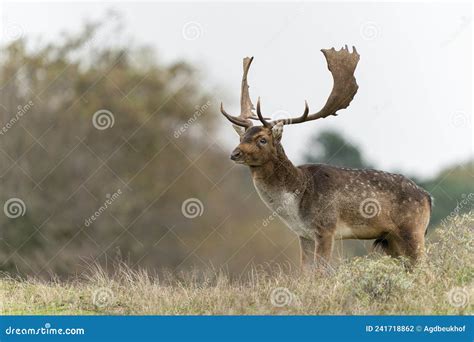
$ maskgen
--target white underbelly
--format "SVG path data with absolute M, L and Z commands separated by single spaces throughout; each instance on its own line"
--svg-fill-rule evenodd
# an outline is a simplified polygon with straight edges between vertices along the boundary
M 337 224 L 335 234 L 335 239 L 374 239 L 379 237 L 380 232 L 376 230 L 372 227 L 358 226 L 351 226 L 346 223 L 340 220 Z
M 354 234 L 354 229 L 348 225 L 344 222 L 338 222 L 335 233 L 335 239 L 351 239 Z

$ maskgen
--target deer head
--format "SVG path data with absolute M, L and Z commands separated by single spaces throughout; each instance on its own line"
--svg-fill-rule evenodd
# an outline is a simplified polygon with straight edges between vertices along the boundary
M 315 113 L 309 114 L 309 107 L 306 101 L 303 114 L 299 117 L 274 121 L 270 121 L 261 114 L 260 97 L 257 103 L 257 115 L 254 114 L 254 107 L 250 98 L 247 77 L 253 58 L 246 57 L 243 61 L 243 74 L 241 90 L 241 112 L 239 116 L 229 115 L 224 109 L 221 102 L 221 112 L 233 125 L 240 137 L 240 143 L 231 154 L 231 159 L 238 163 L 254 166 L 262 165 L 272 159 L 276 158 L 282 135 L 284 125 L 296 124 L 337 115 L 337 111 L 348 107 L 358 89 L 354 73 L 356 67 L 360 57 L 355 48 L 351 54 L 347 45 L 337 52 L 334 48 L 321 50 L 327 61 L 328 68 L 333 77 L 333 88 L 326 103 L 321 110 Z M 259 120 L 263 126 L 253 126 L 252 120 Z

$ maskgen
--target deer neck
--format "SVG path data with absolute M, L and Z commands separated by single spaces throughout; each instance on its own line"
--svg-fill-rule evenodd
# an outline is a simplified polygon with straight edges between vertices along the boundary
M 252 177 L 255 185 L 258 191 L 282 192 L 293 193 L 297 191 L 303 191 L 304 184 L 302 171 L 293 165 L 286 155 L 282 146 L 279 142 L 276 147 L 277 152 L 275 156 L 266 163 L 260 166 L 250 166 Z

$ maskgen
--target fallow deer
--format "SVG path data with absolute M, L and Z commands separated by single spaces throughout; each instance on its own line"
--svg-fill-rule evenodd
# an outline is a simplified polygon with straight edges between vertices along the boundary
M 350 52 L 347 46 L 338 51 L 333 48 L 322 50 L 333 78 L 333 88 L 326 103 L 320 111 L 310 114 L 307 101 L 302 116 L 268 122 L 261 113 L 260 98 L 257 103 L 256 116 L 249 94 L 247 75 L 253 58 L 244 58 L 240 100 L 241 112 L 239 116 L 231 116 L 224 109 L 221 102 L 221 112 L 233 125 L 240 137 L 240 143 L 232 152 L 231 159 L 237 163 L 249 166 L 255 187 L 260 197 L 270 210 L 276 212 L 283 222 L 299 236 L 301 251 L 301 262 L 303 266 L 323 265 L 329 261 L 335 239 L 375 239 L 374 246 L 393 257 L 406 256 L 414 263 L 424 254 L 424 239 L 431 213 L 431 196 L 405 176 L 369 169 L 353 169 L 322 164 L 309 164 L 296 167 L 287 157 L 281 143 L 284 125 L 296 124 L 337 115 L 337 111 L 348 107 L 358 89 L 354 73 L 360 57 L 355 48 Z M 252 120 L 260 120 L 262 126 L 253 126 Z

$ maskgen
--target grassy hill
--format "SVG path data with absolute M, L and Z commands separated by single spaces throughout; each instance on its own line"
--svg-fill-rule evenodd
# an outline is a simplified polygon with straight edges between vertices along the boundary
M 66 282 L 55 280 L 47 282 L 31 279 L 14 279 L 4 274 L 0 279 L 1 302 L 3 314 L 59 314 L 63 315 L 82 314 L 161 314 L 170 315 L 193 314 L 406 314 L 473 314 L 474 254 L 474 212 L 453 219 L 448 226 L 439 227 L 427 242 L 427 259 L 410 273 L 406 271 L 403 261 L 374 254 L 345 261 L 330 268 L 326 274 L 302 273 L 284 266 L 275 267 L 274 272 L 268 272 L 256 267 L 239 279 L 232 279 L 221 271 L 210 271 L 206 274 L 177 274 L 159 277 L 154 277 L 142 270 L 133 270 L 122 264 L 116 265 L 111 273 L 97 266 L 90 267 L 85 274 Z

